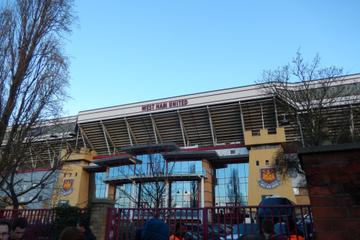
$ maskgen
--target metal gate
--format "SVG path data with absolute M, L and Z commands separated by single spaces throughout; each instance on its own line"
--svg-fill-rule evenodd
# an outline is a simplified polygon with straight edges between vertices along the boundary
M 216 207 L 196 208 L 162 208 L 158 209 L 144 208 L 109 208 L 107 217 L 106 236 L 106 240 L 130 240 L 135 239 L 137 231 L 139 233 L 147 220 L 151 218 L 156 218 L 160 219 L 168 226 L 170 234 L 174 233 L 176 225 L 181 226 L 184 231 L 183 235 L 184 239 L 205 240 L 209 239 L 216 240 L 240 239 L 241 236 L 251 234 L 261 234 L 265 220 L 272 225 L 275 234 L 283 237 L 292 234 L 302 235 L 307 239 L 314 239 L 313 228 L 313 224 L 310 206 L 286 206 L 273 206 L 269 207 L 249 206 Z

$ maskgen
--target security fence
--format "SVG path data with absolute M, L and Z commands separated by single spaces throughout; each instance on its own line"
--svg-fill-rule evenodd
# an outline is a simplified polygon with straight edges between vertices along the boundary
M 268 232 L 274 236 L 274 239 L 286 239 L 291 235 L 298 236 L 302 236 L 306 239 L 314 239 L 314 232 L 311 211 L 311 207 L 307 205 L 296 205 L 292 206 L 286 205 L 278 206 L 237 206 L 217 207 L 195 208 L 163 208 L 159 209 L 141 208 L 109 208 L 106 230 L 106 240 L 127 240 L 136 239 L 136 235 L 141 233 L 143 227 L 146 221 L 152 218 L 156 218 L 160 219 L 168 226 L 170 234 L 175 233 L 175 228 L 180 226 L 182 234 L 184 239 L 203 240 L 211 239 L 214 240 L 224 240 L 243 239 L 240 237 L 252 234 L 262 234 Z
M 22 218 L 26 219 L 28 225 L 26 233 L 28 239 L 39 239 L 45 240 L 56 239 L 63 228 L 70 225 L 75 226 L 76 222 L 80 219 L 89 220 L 89 214 L 88 209 L 82 209 L 74 207 L 59 207 L 51 209 L 0 209 L 0 220 L 7 220 L 11 225 L 16 218 Z

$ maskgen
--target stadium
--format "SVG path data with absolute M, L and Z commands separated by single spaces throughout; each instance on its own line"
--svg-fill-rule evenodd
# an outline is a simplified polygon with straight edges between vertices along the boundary
M 40 208 L 63 204 L 84 207 L 96 199 L 107 199 L 112 201 L 116 207 L 168 207 L 181 208 L 244 205 L 257 205 L 264 198 L 270 196 L 283 196 L 298 204 L 309 204 L 306 182 L 301 174 L 281 176 L 274 167 L 274 160 L 278 154 L 284 150 L 284 145 L 290 143 L 304 143 L 307 136 L 298 119 L 288 112 L 287 104 L 280 97 L 266 92 L 262 83 L 248 86 L 205 92 L 96 109 L 81 111 L 74 117 L 70 117 L 48 125 L 62 127 L 54 128 L 43 137 L 48 142 L 59 145 L 59 139 L 66 139 L 67 143 L 74 151 L 65 159 L 61 168 L 56 173 L 54 179 L 37 203 L 26 207 Z M 327 141 L 334 141 L 340 125 L 345 126 L 351 136 L 358 136 L 360 132 L 359 106 L 355 101 L 337 102 L 326 112 L 328 137 Z M 335 83 L 334 87 L 357 87 L 360 81 L 360 75 L 355 74 L 345 76 Z M 46 172 L 46 167 L 42 166 L 38 171 L 26 172 L 19 172 L 19 178 L 41 178 L 42 172 Z M 322 79 L 311 83 L 316 90 Z M 22 197 L 31 197 L 31 191 Z M 51 158 L 45 154 L 42 159 Z

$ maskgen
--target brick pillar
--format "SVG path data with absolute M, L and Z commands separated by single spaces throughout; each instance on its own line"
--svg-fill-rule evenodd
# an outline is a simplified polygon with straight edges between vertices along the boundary
M 114 207 L 114 201 L 103 199 L 93 200 L 91 207 L 91 215 L 90 226 L 93 232 L 97 239 L 105 239 L 106 228 L 107 220 L 107 209 L 113 207 Z
M 342 145 L 325 146 L 308 149 L 305 149 L 300 152 L 301 163 L 306 175 L 309 192 L 310 202 L 312 209 L 317 240 L 330 240 L 334 239 L 338 240 L 357 239 L 360 235 L 360 148 L 359 144 L 346 144 Z
M 214 189 L 213 182 L 213 169 L 211 165 L 208 161 L 204 159 L 202 162 L 202 166 L 203 168 L 206 172 L 205 178 L 202 180 L 201 181 L 202 187 L 201 191 L 203 191 L 203 197 L 205 198 L 200 200 L 204 203 L 204 206 L 201 207 L 213 207 L 214 203 L 213 202 L 214 197 L 213 194 L 213 187 Z

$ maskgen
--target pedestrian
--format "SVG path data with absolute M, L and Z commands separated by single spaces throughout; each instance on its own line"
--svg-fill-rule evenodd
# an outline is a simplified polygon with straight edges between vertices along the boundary
M 13 237 L 10 239 L 15 240 L 24 240 L 25 238 L 25 234 L 28 223 L 26 218 L 18 218 L 14 220 L 12 227 L 12 231 L 11 236 Z
M 290 220 L 289 222 L 289 226 L 290 234 L 288 238 L 290 240 L 305 240 L 305 239 L 300 232 L 298 232 L 296 224 L 293 220 Z
M 185 226 L 181 225 L 178 221 L 178 223 L 176 223 L 175 227 L 175 231 L 174 233 L 170 235 L 169 240 L 183 240 L 184 238 L 185 232 L 186 234 Z
M 9 240 L 10 238 L 10 226 L 9 222 L 8 222 L 4 220 L 0 220 L 0 240 Z
M 168 225 L 161 220 L 157 218 L 151 218 L 146 222 L 142 231 L 141 239 L 144 240 L 169 240 L 169 230 Z
M 240 239 L 249 240 L 265 240 L 265 237 L 261 234 L 247 234 L 242 236 L 241 235 Z
M 136 230 L 135 235 L 135 240 L 142 240 L 142 234 L 143 228 L 140 228 Z
M 85 238 L 85 240 L 96 240 L 96 238 L 94 234 L 92 232 L 89 226 L 88 222 L 82 219 L 80 219 L 77 223 L 76 227 L 84 234 Z
M 84 233 L 83 233 L 76 227 L 66 227 L 61 233 L 59 239 L 60 240 L 85 240 L 85 238 Z

